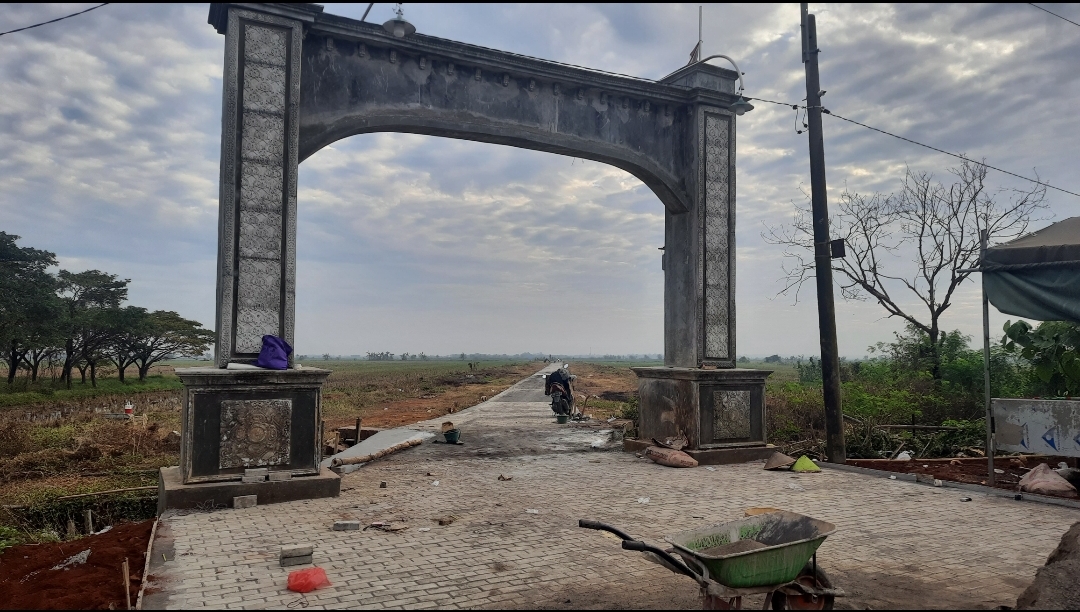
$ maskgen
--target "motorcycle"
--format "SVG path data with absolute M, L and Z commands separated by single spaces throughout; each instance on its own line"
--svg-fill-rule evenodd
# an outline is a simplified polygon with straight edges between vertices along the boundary
M 565 364 L 562 368 L 545 376 L 545 395 L 552 397 L 551 408 L 555 416 L 573 416 L 575 411 L 572 382 L 575 377 L 569 374 L 566 368 L 569 364 Z

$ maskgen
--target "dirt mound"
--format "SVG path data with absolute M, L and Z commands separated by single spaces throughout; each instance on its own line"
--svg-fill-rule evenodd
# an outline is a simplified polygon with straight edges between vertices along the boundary
M 1065 533 L 1058 546 L 1047 559 L 1045 566 L 1039 569 L 1034 582 L 1019 596 L 1015 609 L 1044 609 L 1075 610 L 1080 609 L 1080 592 L 1077 588 L 1077 578 L 1080 574 L 1080 521 Z
M 65 542 L 17 546 L 7 549 L 0 556 L 0 609 L 126 609 L 123 583 L 122 563 L 125 558 L 129 560 L 131 601 L 134 606 L 141 583 L 143 568 L 153 520 L 116 525 L 104 533 Z

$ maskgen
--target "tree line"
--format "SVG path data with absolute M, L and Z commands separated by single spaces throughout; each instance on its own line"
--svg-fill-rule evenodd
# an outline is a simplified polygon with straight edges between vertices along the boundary
M 123 304 L 127 299 L 129 280 L 96 269 L 75 273 L 62 269 L 53 275 L 48 269 L 57 265 L 56 255 L 48 251 L 16 245 L 20 237 L 0 231 L 0 345 L 3 351 L 0 361 L 6 365 L 8 385 L 13 384 L 19 369 L 25 370 L 31 382 L 36 382 L 43 366 L 61 365 L 60 379 L 70 389 L 73 371 L 78 370 L 84 384 L 88 374 L 92 386 L 96 386 L 97 371 L 101 366 L 114 365 L 122 382 L 129 367 L 135 366 L 140 381 L 144 380 L 152 365 L 166 359 L 204 354 L 214 341 L 214 332 L 171 311 L 149 311 L 145 308 Z

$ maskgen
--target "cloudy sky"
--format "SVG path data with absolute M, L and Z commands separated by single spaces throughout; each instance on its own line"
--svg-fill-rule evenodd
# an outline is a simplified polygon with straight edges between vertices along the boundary
M 662 204 L 637 178 L 604 164 L 487 144 L 389 133 L 355 136 L 325 148 L 300 166 L 296 351 L 300 353 L 428 352 L 656 353 L 662 350 Z M 130 302 L 153 309 L 169 309 L 213 326 L 223 38 L 207 22 L 208 5 L 111 5 L 63 22 L 0 37 L 0 229 L 23 237 L 20 244 L 55 251 L 66 270 L 100 269 L 131 279 Z M 1074 191 L 1080 191 L 1077 163 L 1080 134 L 1080 28 L 1027 5 L 810 5 L 817 16 L 825 106 L 842 115 L 990 163 Z M 696 39 L 698 5 L 405 5 L 406 17 L 424 34 L 640 77 L 658 79 L 684 64 Z M 739 355 L 817 353 L 817 323 L 812 284 L 798 297 L 781 295 L 781 250 L 761 239 L 764 226 L 788 223 L 809 184 L 806 134 L 796 134 L 793 110 L 763 103 L 739 120 L 737 151 L 737 343 Z M 796 103 L 806 95 L 800 53 L 798 4 L 704 6 L 704 52 L 732 55 L 745 73 L 748 95 Z M 907 166 L 946 178 L 956 160 L 826 117 L 825 150 L 831 203 L 844 190 L 894 192 Z M 902 326 L 874 303 L 844 302 L 838 299 L 840 353 L 855 358 Z M 91 7 L 84 4 L 6 5 L 0 11 L 1 32 Z M 979 337 L 978 279 L 966 284 L 942 324 Z M 1080 198 L 1050 190 L 1046 218 L 1032 227 L 1080 214 Z M 326 12 L 359 18 L 367 4 L 330 5 Z M 376 4 L 368 21 L 381 22 L 391 17 L 392 4 Z M 1021 187 L 1023 182 L 991 172 L 993 188 Z M 1048 9 L 1080 22 L 1076 5 L 1047 5 Z M 992 312 L 993 330 L 1008 317 Z M 911 265 L 901 259 L 890 263 L 898 272 Z

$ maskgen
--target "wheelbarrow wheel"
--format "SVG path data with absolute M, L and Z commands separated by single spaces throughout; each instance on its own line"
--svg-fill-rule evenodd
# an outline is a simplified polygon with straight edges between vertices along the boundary
M 777 589 L 772 596 L 772 610 L 832 610 L 834 606 L 834 595 L 815 596 L 804 594 L 786 594 Z M 808 563 L 801 571 L 795 581 L 807 587 L 814 588 L 832 588 L 832 584 L 825 572 L 818 566 L 815 572 L 813 563 Z

